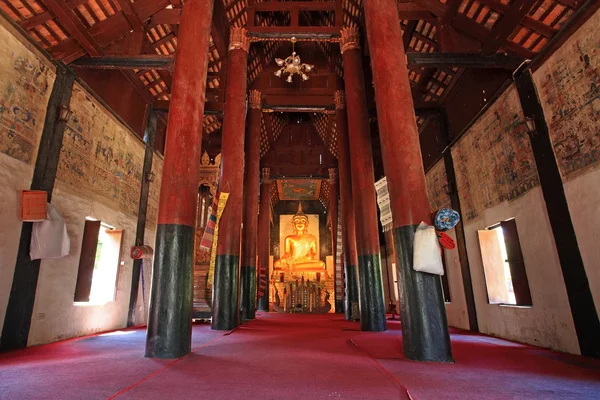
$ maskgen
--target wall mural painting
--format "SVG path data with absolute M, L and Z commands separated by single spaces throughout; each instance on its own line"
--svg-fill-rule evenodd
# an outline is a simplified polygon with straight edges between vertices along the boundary
M 35 162 L 45 118 L 46 108 L 56 76 L 54 69 L 45 63 L 2 27 L 0 27 L 0 34 L 2 38 L 0 45 L 0 106 L 0 152 L 26 163 L 33 165 Z
M 154 180 L 150 184 L 149 190 L 146 223 L 146 228 L 148 229 L 155 230 L 157 221 L 160 192 L 163 168 L 163 158 L 155 154 L 153 155 L 152 172 L 154 175 Z
M 130 215 L 137 215 L 138 210 L 143 166 L 144 146 L 133 134 L 119 123 L 85 91 L 83 87 L 75 83 L 70 105 L 73 114 L 66 127 L 56 179 L 76 189 L 78 193 L 100 201 L 113 208 Z
M 496 101 L 478 120 L 452 149 L 459 195 L 464 220 L 472 220 L 480 216 L 483 211 L 505 201 L 510 201 L 524 194 L 532 188 L 540 184 L 528 136 L 523 123 L 524 119 L 514 84 L 506 90 Z
M 544 111 L 556 157 L 563 178 L 569 180 L 592 168 L 600 167 L 600 37 L 597 31 L 600 24 L 600 13 L 596 13 L 541 67 L 533 75 Z
M 321 180 L 311 179 L 282 179 L 277 181 L 278 190 L 279 192 L 280 200 L 315 200 L 319 199 Z
M 426 174 L 426 180 L 428 196 L 432 210 L 438 210 L 442 208 L 451 208 L 450 198 L 447 192 L 448 183 L 444 161 L 443 159 L 437 162 Z

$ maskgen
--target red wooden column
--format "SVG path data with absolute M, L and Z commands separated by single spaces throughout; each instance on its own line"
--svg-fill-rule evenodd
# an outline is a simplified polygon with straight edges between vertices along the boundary
M 265 272 L 265 277 L 260 277 L 266 281 L 264 295 L 258 298 L 258 309 L 262 311 L 269 311 L 269 268 L 270 224 L 270 214 L 271 208 L 270 191 L 272 182 L 270 179 L 270 168 L 262 168 L 262 176 L 260 188 L 260 206 L 258 218 L 258 265 L 260 269 L 264 268 Z
M 352 310 L 352 304 L 357 303 L 359 299 L 358 293 L 357 268 L 358 261 L 357 256 L 355 228 L 355 218 L 353 205 L 351 173 L 349 149 L 348 127 L 345 100 L 343 91 L 337 90 L 334 97 L 336 109 L 336 126 L 338 137 L 338 155 L 339 185 L 341 204 L 342 242 L 344 269 L 344 277 L 345 287 L 344 300 L 345 318 L 350 321 Z
M 249 102 L 250 110 L 248 116 L 248 125 L 246 135 L 246 164 L 245 168 L 244 193 L 243 239 L 242 246 L 243 250 L 241 271 L 240 275 L 241 287 L 240 291 L 242 319 L 255 319 L 256 275 L 256 265 L 258 222 L 258 206 L 259 187 L 261 116 L 262 118 L 261 101 L 261 92 L 252 89 L 249 93 Z
M 179 31 L 171 101 L 168 123 L 156 239 L 146 346 L 146 357 L 176 358 L 189 353 L 191 346 L 191 332 L 193 265 L 196 208 L 203 124 L 207 67 L 207 52 L 210 42 L 210 35 L 213 6 L 213 0 L 187 0 L 183 9 Z
M 328 168 L 329 178 L 328 182 L 329 186 L 329 211 L 331 227 L 332 241 L 332 254 L 334 269 L 334 292 L 337 294 L 337 258 L 337 248 L 338 226 L 338 185 L 337 172 L 335 168 Z M 342 308 L 342 299 L 338 300 L 334 294 L 335 304 L 335 312 L 341 312 Z
M 413 238 L 416 227 L 422 221 L 429 223 L 431 219 L 418 133 L 404 49 L 396 44 L 403 42 L 395 0 L 368 0 L 364 6 L 372 66 L 383 162 L 389 190 L 393 220 L 393 232 L 397 263 L 400 273 L 400 306 L 403 334 L 404 352 L 408 359 L 427 361 L 451 361 L 452 358 L 440 276 L 413 271 Z
M 239 324 L 239 297 L 240 252 L 243 197 L 244 171 L 244 156 L 246 105 L 247 63 L 249 44 L 246 29 L 235 27 L 231 29 L 228 56 L 227 85 L 225 99 L 222 141 L 222 149 L 221 174 L 219 182 L 219 191 L 229 193 L 229 197 L 220 221 L 213 286 L 213 314 L 211 328 L 217 330 L 231 330 Z
M 359 43 L 359 33 L 355 27 L 342 29 L 341 47 L 343 62 L 349 132 L 349 142 L 352 188 L 355 216 L 355 221 L 359 284 L 359 296 L 361 320 L 361 330 L 370 331 L 382 331 L 386 329 L 386 322 L 378 231 L 373 160 L 370 132 L 368 124 L 368 115 L 362 58 Z

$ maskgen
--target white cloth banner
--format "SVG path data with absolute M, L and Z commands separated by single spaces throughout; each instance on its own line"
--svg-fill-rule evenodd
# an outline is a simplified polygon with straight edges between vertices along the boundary
M 60 258 L 69 254 L 70 246 L 70 242 L 65 223 L 63 219 L 52 205 L 48 203 L 47 208 L 47 217 L 45 221 L 33 223 L 32 235 L 30 245 L 30 258 L 33 260 L 37 259 L 56 258 Z

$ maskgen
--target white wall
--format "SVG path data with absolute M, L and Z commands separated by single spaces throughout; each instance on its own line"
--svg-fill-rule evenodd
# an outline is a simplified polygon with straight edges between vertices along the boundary
M 136 218 L 116 211 L 98 202 L 75 195 L 58 181 L 54 191 L 52 203 L 65 221 L 71 242 L 71 247 L 69 255 L 60 259 L 42 259 L 30 331 L 28 345 L 34 345 L 104 331 L 126 327 L 131 283 L 131 275 L 133 262 L 129 256 L 129 250 L 135 241 Z M 85 220 L 88 216 L 98 219 L 115 228 L 124 230 L 117 280 L 115 301 L 100 305 L 75 305 L 73 301 L 77 278 Z
M 582 258 L 597 312 L 600 317 L 600 245 L 598 235 L 598 225 L 600 222 L 600 170 L 595 170 L 578 177 L 568 182 L 564 183 L 564 187 L 568 205 Z
M 465 226 L 465 235 L 474 291 L 479 328 L 482 333 L 571 353 L 579 354 L 579 348 L 554 240 L 546 211 L 541 188 L 532 188 L 528 193 L 517 199 L 510 202 L 504 202 L 485 211 L 480 219 Z M 515 218 L 533 303 L 533 307 L 502 306 L 488 303 L 481 254 L 478 241 L 477 232 L 503 220 Z
M 19 209 L 20 205 L 19 190 L 29 190 L 33 173 L 33 167 L 4 154 L 0 153 L 0 195 L 0 333 L 2 329 L 10 294 L 21 231 L 22 223 L 19 217 Z

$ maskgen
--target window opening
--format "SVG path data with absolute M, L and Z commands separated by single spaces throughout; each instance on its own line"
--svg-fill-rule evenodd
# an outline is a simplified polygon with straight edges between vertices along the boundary
M 532 302 L 523 258 L 519 242 L 517 228 L 514 218 L 489 227 L 485 230 L 478 231 L 479 241 L 482 257 L 489 304 L 504 304 L 524 306 L 531 306 Z
M 88 219 L 85 223 L 83 236 L 78 275 L 74 299 L 75 302 L 102 304 L 115 300 L 118 270 L 120 259 L 120 253 L 123 231 L 114 228 L 97 220 Z

